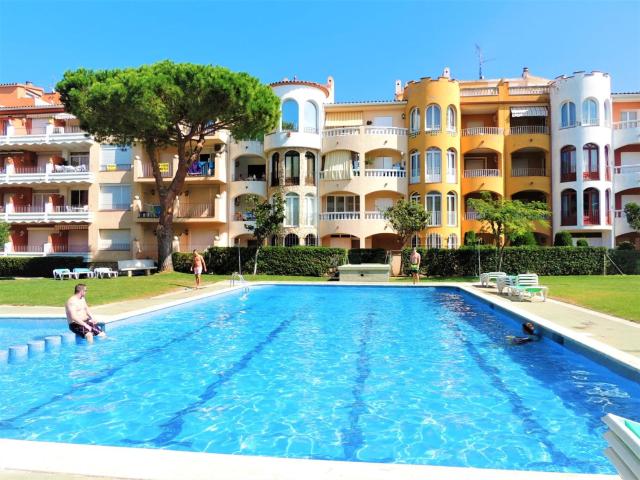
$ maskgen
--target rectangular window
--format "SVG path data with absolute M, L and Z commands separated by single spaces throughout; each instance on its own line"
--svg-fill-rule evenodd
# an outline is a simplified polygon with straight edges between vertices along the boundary
M 413 152 L 410 157 L 411 167 L 411 183 L 418 183 L 420 180 L 420 156 L 418 152 Z
M 376 116 L 373 121 L 373 125 L 376 126 L 392 127 L 392 117 L 390 116 Z
M 102 145 L 101 149 L 100 170 L 116 170 L 129 169 L 131 165 L 131 147 L 124 147 L 113 145 Z
M 88 205 L 88 190 L 70 190 L 71 202 L 71 206 L 76 207 L 83 207 Z
M 131 205 L 131 185 L 111 184 L 100 184 L 99 207 L 102 210 L 129 210 Z
M 74 167 L 89 170 L 89 152 L 75 152 L 70 154 L 69 159 L 69 164 Z
M 331 213 L 352 212 L 359 212 L 360 206 L 359 202 L 361 198 L 358 196 L 327 196 L 326 204 L 327 206 L 327 212 Z
M 123 251 L 130 251 L 130 230 L 126 229 L 100 229 L 99 232 L 100 241 L 99 242 L 100 250 Z
M 620 121 L 623 122 L 622 128 L 637 128 L 638 124 L 637 119 L 638 121 L 638 111 L 620 111 Z

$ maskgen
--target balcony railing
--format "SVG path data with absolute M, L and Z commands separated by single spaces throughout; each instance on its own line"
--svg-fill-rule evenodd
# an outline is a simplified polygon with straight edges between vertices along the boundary
M 462 88 L 460 91 L 460 96 L 463 97 L 492 96 L 498 95 L 498 87 L 486 87 L 484 88 Z
M 161 178 L 171 178 L 173 175 L 173 166 L 171 162 L 164 162 L 159 164 L 160 168 Z M 151 163 L 142 163 L 142 178 L 154 178 L 153 167 Z
M 28 139 L 30 142 L 39 141 L 37 137 L 41 137 L 41 140 L 47 143 L 52 140 L 62 139 L 66 136 L 74 135 L 75 136 L 81 135 L 87 137 L 89 136 L 78 126 L 57 126 L 49 125 L 42 127 L 15 127 L 10 125 L 5 127 L 4 131 L 0 134 L 0 140 L 9 143 L 14 139 L 18 140 L 22 137 L 36 137 Z
M 31 205 L 10 205 L 4 208 L 0 208 L 0 219 L 9 222 L 54 222 L 77 221 L 90 221 L 91 214 L 87 205 L 82 206 L 64 205 L 55 206 L 48 204 L 46 206 L 40 205 L 33 206 Z
M 304 127 L 304 133 L 312 134 L 316 134 L 318 133 L 318 129 L 314 127 Z
M 391 177 L 406 178 L 406 171 L 399 169 L 368 169 L 368 168 L 364 170 L 364 177 Z
M 614 174 L 618 175 L 622 175 L 636 173 L 640 173 L 640 164 L 636 164 L 638 165 L 629 165 L 617 166 L 613 168 Z
M 561 225 L 564 226 L 573 226 L 577 225 L 577 215 L 573 214 L 575 215 L 562 215 L 561 218 Z
M 364 134 L 369 135 L 392 135 L 407 136 L 407 128 L 395 127 L 369 126 L 360 126 L 356 127 L 350 127 L 328 128 L 323 131 L 323 136 L 327 137 L 344 136 L 360 135 Z
M 600 176 L 598 171 L 592 171 L 594 172 L 589 171 L 591 172 L 583 172 L 583 180 L 599 180 Z
M 428 211 L 429 215 L 429 220 L 427 224 L 427 226 L 440 226 L 441 224 L 441 212 L 439 211 Z
M 472 169 L 466 170 L 465 168 L 464 173 L 464 178 L 491 177 L 500 177 L 500 169 Z
M 437 183 L 441 182 L 442 177 L 440 172 L 436 172 L 438 173 L 429 173 L 425 174 L 425 183 Z
M 588 212 L 583 215 L 583 224 L 586 225 L 600 225 L 600 219 L 599 210 L 593 210 Z
M 214 208 L 212 204 L 183 204 L 181 203 L 178 207 L 178 209 L 174 211 L 174 215 L 179 218 L 193 218 L 214 217 Z
M 385 219 L 384 214 L 384 212 L 378 211 L 368 211 L 370 212 L 365 212 L 365 219 L 376 220 L 383 220 Z
M 509 95 L 540 95 L 549 93 L 549 86 L 524 86 L 522 87 L 509 87 Z
M 99 249 L 105 251 L 129 251 L 130 249 L 130 244 L 128 243 L 114 243 L 107 241 L 102 241 L 100 244 Z
M 507 134 L 510 135 L 515 135 L 536 134 L 549 134 L 549 128 L 546 126 L 516 126 L 514 127 L 509 127 Z
M 563 172 L 565 173 L 561 173 L 561 182 L 569 182 L 576 181 L 577 175 L 576 177 L 576 172 Z
M 233 181 L 262 181 L 262 182 L 266 181 L 266 178 L 264 174 L 260 177 L 258 177 L 254 175 L 245 177 L 243 174 L 237 174 L 233 177 Z
M 614 122 L 612 127 L 616 130 L 627 129 L 636 128 L 640 127 L 640 120 L 629 120 L 625 121 Z
M 519 168 L 512 168 L 511 172 L 511 176 L 514 177 L 539 176 L 543 177 L 546 176 L 546 169 L 537 167 L 529 168 L 531 167 L 523 167 Z
M 12 248 L 14 252 L 24 253 L 31 252 L 36 253 L 40 253 L 44 252 L 44 244 L 36 245 L 38 244 L 22 245 L 16 245 L 14 244 Z
M 464 215 L 465 220 L 479 220 L 479 213 L 474 211 L 466 211 Z
M 456 226 L 457 224 L 457 212 L 455 211 L 448 211 L 447 214 L 447 226 Z
M 300 177 L 298 176 L 296 177 L 286 177 L 284 180 L 284 185 L 287 186 L 296 186 L 300 185 Z
M 360 212 L 325 212 L 319 214 L 320 220 L 330 221 L 331 220 L 360 220 Z
M 307 175 L 309 176 L 305 176 L 305 185 L 308 186 L 313 186 L 316 184 L 315 179 L 315 177 L 311 175 Z
M 86 253 L 90 252 L 90 248 L 88 244 L 52 244 L 51 249 L 53 253 L 67 253 L 71 252 L 78 253 Z
M 503 135 L 504 129 L 500 127 L 472 127 L 470 128 L 466 128 L 461 131 L 462 136 L 468 136 L 489 135 Z

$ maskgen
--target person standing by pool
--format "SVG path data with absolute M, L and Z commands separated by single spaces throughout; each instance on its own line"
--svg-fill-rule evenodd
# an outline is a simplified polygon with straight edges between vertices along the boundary
M 417 251 L 416 246 L 412 250 L 410 257 L 410 269 L 413 279 L 413 284 L 419 283 L 420 279 L 419 276 L 419 272 L 421 261 L 421 255 Z
M 69 328 L 74 334 L 84 337 L 89 343 L 93 343 L 93 336 L 106 337 L 104 331 L 95 323 L 87 305 L 85 296 L 87 288 L 85 284 L 76 284 L 74 294 L 67 301 L 65 305 L 65 310 Z
M 202 273 L 207 271 L 206 264 L 203 257 L 198 253 L 195 248 L 193 251 L 193 257 L 191 269 L 195 275 L 196 285 L 196 289 L 200 288 L 201 276 Z

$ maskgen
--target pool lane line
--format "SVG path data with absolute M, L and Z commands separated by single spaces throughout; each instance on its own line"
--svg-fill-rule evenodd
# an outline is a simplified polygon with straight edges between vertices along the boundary
M 356 363 L 356 369 L 357 373 L 352 390 L 353 400 L 349 413 L 349 423 L 348 427 L 341 430 L 341 442 L 344 454 L 344 460 L 353 461 L 357 461 L 357 453 L 359 449 L 363 447 L 364 443 L 363 433 L 359 423 L 360 416 L 366 411 L 366 405 L 363 399 L 363 394 L 366 381 L 370 375 L 371 371 L 371 359 L 368 352 L 368 345 L 371 339 L 371 333 L 374 314 L 370 311 L 362 323 L 362 332 L 358 344 L 358 355 Z
M 468 341 L 464 333 L 455 322 L 449 321 L 445 321 L 450 328 L 458 333 L 458 337 L 463 345 L 468 351 L 470 356 L 478 366 L 488 377 L 492 385 L 505 396 L 511 405 L 511 409 L 518 418 L 521 418 L 526 433 L 534 436 L 541 444 L 545 446 L 552 458 L 551 462 L 535 462 L 529 465 L 541 466 L 550 464 L 556 466 L 560 465 L 569 467 L 579 464 L 589 468 L 593 465 L 569 458 L 561 451 L 556 448 L 552 441 L 548 437 L 552 434 L 535 419 L 535 412 L 528 407 L 523 400 L 517 393 L 510 389 L 500 376 L 500 370 L 487 362 L 472 342 Z
M 202 406 L 217 395 L 218 389 L 233 378 L 236 374 L 245 369 L 253 358 L 261 353 L 265 347 L 274 341 L 279 335 L 284 330 L 292 323 L 294 317 L 289 317 L 284 320 L 261 341 L 245 354 L 227 370 L 216 375 L 217 379 L 208 385 L 196 401 L 176 412 L 171 419 L 160 425 L 162 432 L 154 438 L 149 440 L 141 440 L 123 439 L 122 441 L 130 445 L 138 445 L 151 444 L 157 447 L 163 447 L 171 445 L 189 445 L 191 442 L 176 442 L 174 439 L 181 433 L 185 420 L 185 416 L 196 411 Z
M 117 372 L 150 356 L 161 352 L 168 347 L 181 342 L 206 329 L 211 325 L 220 321 L 220 317 L 204 324 L 195 330 L 186 333 L 169 341 L 164 344 L 147 349 L 138 355 L 123 363 L 117 366 L 106 369 L 94 377 L 71 387 L 63 393 L 59 393 L 44 402 L 34 406 L 22 413 L 8 419 L 0 419 L 0 429 L 19 430 L 23 428 L 11 425 L 16 421 L 31 415 L 43 408 L 66 398 L 74 393 L 83 389 L 102 382 L 112 377 Z M 240 313 L 243 313 L 251 309 L 251 307 L 244 307 L 231 314 L 226 318 L 230 318 Z

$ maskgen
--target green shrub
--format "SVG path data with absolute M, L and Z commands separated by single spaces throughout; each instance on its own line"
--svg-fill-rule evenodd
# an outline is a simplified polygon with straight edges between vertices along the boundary
M 348 251 L 348 260 L 350 264 L 377 263 L 385 263 L 386 257 L 386 250 L 381 248 L 373 248 L 369 249 L 352 249 Z
M 554 237 L 554 246 L 556 247 L 569 246 L 573 246 L 572 237 L 570 233 L 571 232 L 564 231 L 560 232 L 557 232 Z
M 541 275 L 581 275 L 602 274 L 605 267 L 605 254 L 608 250 L 603 247 L 586 248 L 567 247 L 547 248 L 524 246 L 522 247 L 505 247 L 502 270 L 510 274 L 515 274 L 531 272 Z M 478 256 L 480 259 L 480 267 L 482 272 L 495 271 L 497 266 L 497 257 L 495 248 L 490 247 L 474 248 L 463 247 L 459 249 L 419 249 L 422 256 L 421 269 L 421 274 L 428 276 L 474 276 L 478 274 Z M 402 251 L 407 266 L 410 250 L 406 249 Z M 405 274 L 410 273 L 405 268 Z
M 587 240 L 583 239 L 578 239 L 576 243 L 576 246 L 579 247 L 589 247 Z
M 607 274 L 617 274 L 622 273 L 632 275 L 640 275 L 640 251 L 632 250 L 617 249 L 609 251 L 609 258 L 607 264 Z
M 82 257 L 69 257 L 47 256 L 45 257 L 0 257 L 0 277 L 44 277 L 51 278 L 53 269 L 65 268 L 72 269 L 78 267 L 84 267 L 85 263 Z
M 511 238 L 510 243 L 511 246 L 536 246 L 538 245 L 533 232 L 529 231 L 520 235 L 516 235 Z
M 477 235 L 475 231 L 466 231 L 464 235 L 464 242 L 463 242 L 465 246 L 474 246 L 478 244 L 479 243 Z
M 629 241 L 624 241 L 620 243 L 616 246 L 617 251 L 618 250 L 635 250 L 635 247 L 633 243 Z
M 306 276 L 321 276 L 330 274 L 340 265 L 345 264 L 347 257 L 346 249 L 319 247 L 263 247 L 260 251 L 258 262 L 258 274 Z M 243 273 L 253 271 L 253 263 L 255 256 L 255 248 L 219 247 L 212 247 L 203 254 L 209 272 L 224 275 L 238 271 L 238 254 L 240 258 Z M 173 260 L 174 270 L 181 272 L 189 272 L 192 260 L 192 253 L 173 253 Z

